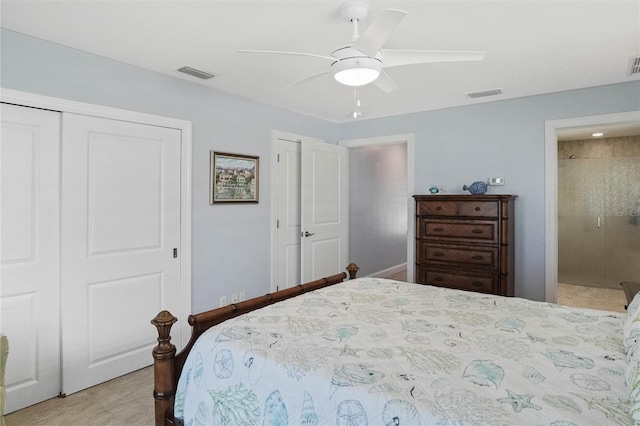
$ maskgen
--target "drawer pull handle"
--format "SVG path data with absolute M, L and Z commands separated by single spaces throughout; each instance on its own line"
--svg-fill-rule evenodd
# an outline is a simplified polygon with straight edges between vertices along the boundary
M 479 229 L 475 229 L 471 231 L 472 233 L 477 234 L 482 234 L 483 232 L 483 230 Z
M 473 281 L 471 284 L 476 287 L 480 287 L 484 284 L 481 282 L 477 281 Z
M 442 210 L 442 207 L 441 206 L 437 206 L 436 209 L 436 210 L 440 211 L 438 210 Z
M 442 277 L 438 276 L 434 278 L 434 281 L 440 282 L 445 280 Z
M 438 227 L 440 228 L 435 228 L 433 229 L 435 233 L 436 232 L 441 232 L 445 229 Z
M 442 252 L 436 252 L 432 255 L 439 257 L 445 256 L 446 255 Z
M 476 212 L 477 211 L 480 211 L 482 209 L 479 207 L 475 207 Z
M 472 259 L 477 260 L 483 260 L 483 256 L 479 255 L 476 255 L 472 257 Z

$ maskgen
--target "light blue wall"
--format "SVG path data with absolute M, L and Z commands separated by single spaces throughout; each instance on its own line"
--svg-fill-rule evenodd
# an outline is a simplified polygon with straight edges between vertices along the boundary
M 640 110 L 640 81 L 627 83 L 458 107 L 372 120 L 357 121 L 340 125 L 340 140 L 407 133 L 415 134 L 415 192 L 425 194 L 430 185 L 443 185 L 448 193 L 463 193 L 462 185 L 496 176 L 504 177 L 507 183 L 502 187 L 491 187 L 489 193 L 509 193 L 517 195 L 515 221 L 515 292 L 517 296 L 544 301 L 545 256 L 545 120 L 551 120 Z
M 415 133 L 415 191 L 422 194 L 433 184 L 444 185 L 449 193 L 462 192 L 462 184 L 493 176 L 504 176 L 507 184 L 496 192 L 519 194 L 516 207 L 516 295 L 542 301 L 544 296 L 545 241 L 544 166 L 544 124 L 546 120 L 640 110 L 640 82 L 635 82 L 405 115 L 375 120 L 362 120 L 339 125 L 252 101 L 180 79 L 167 76 L 6 30 L 1 30 L 0 85 L 4 88 L 187 120 L 193 123 L 193 309 L 196 312 L 216 306 L 219 296 L 245 289 L 249 298 L 269 291 L 270 263 L 271 131 L 275 129 L 333 141 L 409 133 Z M 209 152 L 213 149 L 261 156 L 260 204 L 255 205 L 227 206 L 208 206 Z
M 337 126 L 332 123 L 253 101 L 182 80 L 3 29 L 1 33 L 1 52 L 0 85 L 4 88 L 191 121 L 193 125 L 193 196 L 192 213 L 193 239 L 192 247 L 193 311 L 198 312 L 218 306 L 218 297 L 245 289 L 248 298 L 262 295 L 270 291 L 271 136 L 274 129 L 333 141 L 337 139 Z M 260 204 L 209 206 L 209 150 L 256 155 L 260 157 Z

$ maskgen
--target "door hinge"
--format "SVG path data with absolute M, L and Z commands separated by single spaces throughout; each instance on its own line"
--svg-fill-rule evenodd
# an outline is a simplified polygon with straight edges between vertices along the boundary
M 175 248 L 173 250 L 173 258 L 177 258 L 178 256 L 178 250 L 179 249 Z
M 279 229 L 279 219 L 278 221 L 277 219 L 276 224 L 277 229 Z
M 277 161 L 279 164 L 280 160 L 280 154 L 277 154 Z

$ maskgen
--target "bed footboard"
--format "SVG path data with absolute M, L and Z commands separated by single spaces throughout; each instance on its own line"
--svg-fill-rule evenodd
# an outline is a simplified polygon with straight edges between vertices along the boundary
M 156 426 L 180 424 L 173 416 L 174 397 L 180 375 L 188 354 L 198 337 L 209 328 L 226 320 L 280 301 L 314 290 L 342 282 L 348 275 L 345 272 L 255 298 L 188 317 L 188 321 L 192 328 L 192 334 L 190 340 L 182 351 L 176 355 L 176 347 L 171 342 L 170 332 L 172 325 L 179 320 L 168 311 L 161 311 L 151 322 L 157 329 L 158 333 L 157 344 L 152 351 L 154 360 L 154 380 L 155 422 Z M 352 262 L 346 269 L 349 274 L 350 279 L 355 279 L 359 267 Z

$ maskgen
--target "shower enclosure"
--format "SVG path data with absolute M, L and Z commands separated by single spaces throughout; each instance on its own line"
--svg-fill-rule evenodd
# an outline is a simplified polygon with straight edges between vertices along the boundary
M 595 141 L 558 141 L 558 282 L 579 285 L 619 289 L 622 281 L 640 281 L 640 136 L 603 139 Z

